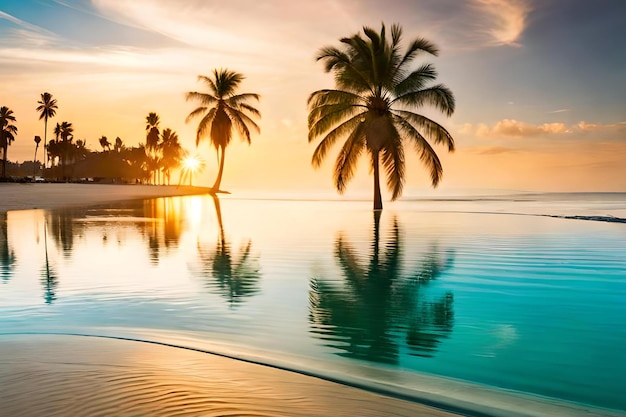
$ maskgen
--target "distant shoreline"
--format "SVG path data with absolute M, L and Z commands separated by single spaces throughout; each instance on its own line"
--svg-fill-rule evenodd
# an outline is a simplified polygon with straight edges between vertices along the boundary
M 0 183 L 0 213 L 15 210 L 40 209 L 49 209 L 92 205 L 111 202 L 177 196 L 211 194 L 213 189 L 207 187 L 164 185 L 134 185 L 57 183 L 28 184 L 16 183 Z

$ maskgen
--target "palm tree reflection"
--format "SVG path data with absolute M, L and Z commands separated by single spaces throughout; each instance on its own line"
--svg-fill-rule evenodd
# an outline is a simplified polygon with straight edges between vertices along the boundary
M 9 247 L 8 235 L 7 212 L 3 213 L 0 213 L 0 276 L 3 282 L 7 282 L 11 278 L 16 262 L 16 258 L 13 249 Z
M 335 257 L 343 275 L 342 285 L 316 276 L 310 280 L 309 304 L 311 332 L 328 346 L 340 351 L 339 355 L 377 362 L 394 364 L 398 362 L 400 345 L 403 339 L 412 355 L 429 357 L 433 356 L 441 340 L 447 337 L 453 326 L 453 295 L 449 292 L 435 299 L 426 296 L 425 288 L 452 264 L 453 253 L 442 254 L 434 247 L 411 273 L 405 275 L 402 265 L 402 243 L 399 223 L 394 217 L 391 235 L 381 250 L 380 243 L 380 212 L 375 212 L 372 251 L 367 264 L 362 264 L 355 250 L 343 236 L 338 237 L 335 244 Z
M 215 249 L 205 247 L 198 242 L 198 252 L 201 268 L 198 273 L 206 282 L 209 288 L 227 300 L 230 306 L 233 307 L 242 302 L 245 298 L 256 294 L 260 291 L 259 282 L 261 275 L 259 268 L 258 258 L 252 255 L 251 239 L 241 245 L 238 258 L 233 255 L 231 246 L 226 237 L 223 226 L 220 202 L 218 197 L 213 195 L 219 230 L 218 240 Z

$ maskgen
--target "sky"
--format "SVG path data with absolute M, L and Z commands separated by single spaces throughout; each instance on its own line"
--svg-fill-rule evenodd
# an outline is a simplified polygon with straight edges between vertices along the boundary
M 111 141 L 119 136 L 128 146 L 145 142 L 145 118 L 150 111 L 160 114 L 161 127 L 176 130 L 184 147 L 206 161 L 207 168 L 196 179 L 210 186 L 217 170 L 216 156 L 206 140 L 195 147 L 195 122 L 185 123 L 186 116 L 196 107 L 185 99 L 185 92 L 203 90 L 196 77 L 224 67 L 246 75 L 240 92 L 260 93 L 261 133 L 252 136 L 252 146 L 236 140 L 227 150 L 223 189 L 236 190 L 333 193 L 332 169 L 337 147 L 318 170 L 309 163 L 316 143 L 307 143 L 307 97 L 315 90 L 334 87 L 333 79 L 314 58 L 321 46 L 339 46 L 338 39 L 358 33 L 365 24 L 379 30 L 381 23 L 402 25 L 405 43 L 416 37 L 425 37 L 440 47 L 440 56 L 419 56 L 414 65 L 430 62 L 438 69 L 438 80 L 454 92 L 458 108 L 450 118 L 428 107 L 418 110 L 447 127 L 456 141 L 455 153 L 436 147 L 445 171 L 438 189 L 431 189 L 429 175 L 409 147 L 404 197 L 509 191 L 626 191 L 626 24 L 626 2 L 622 0 L 387 0 L 321 0 L 313 2 L 237 0 L 0 0 L 0 105 L 13 109 L 19 134 L 7 153 L 10 160 L 33 160 L 35 135 L 43 136 L 44 127 L 35 108 L 42 92 L 50 92 L 59 103 L 56 117 L 49 122 L 49 138 L 55 123 L 72 122 L 75 139 L 84 139 L 92 150 L 100 150 L 98 138 L 104 135 Z M 372 180 L 365 158 L 347 192 L 371 194 Z

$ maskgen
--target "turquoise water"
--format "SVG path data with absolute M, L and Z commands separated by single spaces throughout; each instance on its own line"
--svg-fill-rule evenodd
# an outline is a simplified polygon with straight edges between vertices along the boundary
M 127 337 L 201 347 L 236 355 L 252 355 L 264 361 L 304 370 L 311 368 L 337 379 L 401 380 L 403 388 L 419 390 L 410 375 L 433 375 L 501 389 L 625 411 L 626 361 L 626 224 L 556 218 L 542 215 L 626 217 L 626 195 L 601 195 L 536 195 L 511 198 L 408 201 L 389 204 L 379 218 L 372 213 L 369 202 L 345 201 L 252 200 L 227 198 L 215 201 L 207 196 L 162 199 L 81 209 L 18 211 L 0 214 L 0 333 L 73 333 Z

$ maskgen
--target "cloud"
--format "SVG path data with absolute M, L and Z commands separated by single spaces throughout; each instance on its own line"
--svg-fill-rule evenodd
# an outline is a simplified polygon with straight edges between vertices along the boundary
M 492 147 L 483 147 L 473 148 L 469 150 L 472 152 L 481 155 L 495 155 L 511 153 L 516 153 L 520 151 L 517 149 L 510 148 L 498 146 Z
M 512 119 L 503 119 L 490 126 L 484 123 L 472 124 L 467 123 L 461 126 L 459 130 L 460 134 L 472 135 L 483 138 L 488 137 L 509 137 L 520 138 L 553 135 L 561 135 L 585 132 L 601 131 L 605 132 L 626 130 L 626 122 L 622 122 L 610 124 L 589 123 L 581 121 L 574 125 L 568 126 L 562 122 L 558 122 L 538 124 L 532 124 Z
M 37 26 L 24 21 L 0 10 L 0 19 L 8 21 L 18 27 L 11 30 L 14 39 L 19 39 L 21 44 L 32 46 L 44 46 L 50 44 L 59 38 L 54 33 Z M 11 43 L 4 40 L 4 44 Z
M 527 17 L 531 10 L 528 0 L 474 0 L 475 7 L 485 15 L 484 29 L 491 38 L 492 45 L 504 45 L 515 46 L 519 45 L 518 41 L 525 29 L 527 24 Z

